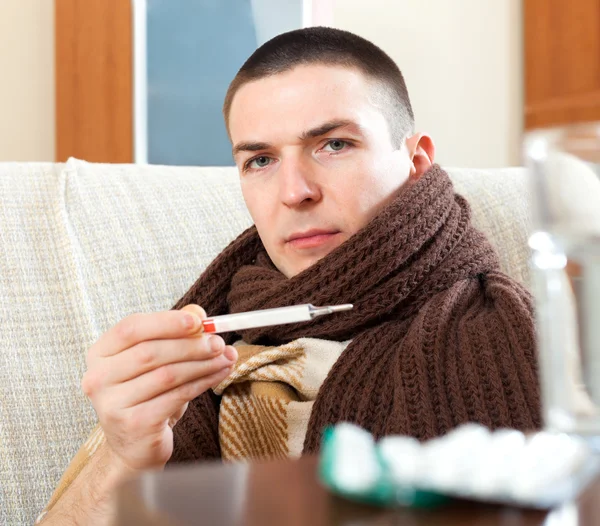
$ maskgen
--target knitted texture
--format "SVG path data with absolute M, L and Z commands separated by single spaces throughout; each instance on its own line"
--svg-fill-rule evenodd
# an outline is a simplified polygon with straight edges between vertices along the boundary
M 317 305 L 354 303 L 353 310 L 308 322 L 246 330 L 225 337 L 229 344 L 239 338 L 250 344 L 278 345 L 303 337 L 352 341 L 334 365 L 320 389 L 311 412 L 303 452 L 317 452 L 323 427 L 341 421 L 355 422 L 378 437 L 390 434 L 408 434 L 426 440 L 470 420 L 493 428 L 508 427 L 526 430 L 539 428 L 541 420 L 532 306 L 529 292 L 499 271 L 496 254 L 484 236 L 470 225 L 470 208 L 463 198 L 455 194 L 449 176 L 436 164 L 415 183 L 408 186 L 382 212 L 354 236 L 309 268 L 289 279 L 282 275 L 269 260 L 254 226 L 243 233 L 218 256 L 174 308 L 197 302 L 213 315 L 308 303 Z M 175 445 L 171 463 L 218 457 L 218 399 L 208 392 L 190 403 L 190 407 L 174 429 Z

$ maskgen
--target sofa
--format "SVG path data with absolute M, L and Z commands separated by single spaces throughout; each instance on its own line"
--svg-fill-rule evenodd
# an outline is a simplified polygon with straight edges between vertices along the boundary
M 128 314 L 169 309 L 215 256 L 251 222 L 242 199 L 235 168 L 95 164 L 71 158 L 65 163 L 0 163 L 0 524 L 31 524 L 48 499 L 68 463 L 97 421 L 92 406 L 79 389 L 88 347 L 106 330 Z M 527 236 L 531 226 L 527 178 L 522 167 L 492 170 L 448 169 L 458 191 L 472 203 L 474 223 L 485 232 L 498 250 L 503 270 L 525 285 L 529 283 Z

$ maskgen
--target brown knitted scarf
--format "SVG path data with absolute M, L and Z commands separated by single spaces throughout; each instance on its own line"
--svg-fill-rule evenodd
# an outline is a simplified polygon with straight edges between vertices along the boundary
M 226 335 L 229 343 L 240 338 L 250 344 L 277 345 L 302 337 L 352 341 L 334 365 L 320 389 L 310 417 L 303 452 L 316 452 L 324 426 L 341 421 L 355 422 L 378 437 L 389 434 L 408 434 L 424 440 L 441 434 L 463 422 L 476 421 L 493 428 L 537 429 L 541 422 L 531 298 L 525 289 L 499 271 L 496 255 L 485 237 L 471 226 L 469 205 L 454 192 L 449 176 L 438 166 L 434 166 L 417 182 L 405 188 L 391 204 L 357 234 L 308 269 L 288 280 L 270 262 L 254 226 L 242 234 L 216 258 L 174 308 L 193 302 L 203 306 L 210 315 L 308 303 L 317 305 L 354 303 L 354 310 L 309 322 L 247 330 L 238 335 Z M 207 392 L 191 402 L 186 414 L 174 428 L 175 445 L 171 463 L 219 457 L 218 422 L 219 398 Z

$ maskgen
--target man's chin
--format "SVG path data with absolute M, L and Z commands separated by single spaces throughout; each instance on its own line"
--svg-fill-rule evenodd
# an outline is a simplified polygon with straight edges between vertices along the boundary
M 285 268 L 283 270 L 277 265 L 279 269 L 286 277 L 290 278 L 295 276 L 315 265 L 319 261 L 325 257 L 342 243 L 330 247 L 326 250 L 321 250 L 312 254 L 305 254 L 301 256 L 294 254 L 290 255 L 284 265 L 281 265 Z

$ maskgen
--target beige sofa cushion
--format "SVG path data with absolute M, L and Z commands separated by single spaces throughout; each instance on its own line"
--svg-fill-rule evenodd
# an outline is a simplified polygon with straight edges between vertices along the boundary
M 72 159 L 65 165 L 0 163 L 0 240 L 0 480 L 0 524 L 31 524 L 45 504 L 63 471 L 95 423 L 95 414 L 79 389 L 87 350 L 100 334 L 123 317 L 134 312 L 167 309 L 184 293 L 204 268 L 230 240 L 251 223 L 241 198 L 235 168 L 197 168 L 91 164 Z M 528 280 L 526 237 L 528 222 L 525 175 L 523 169 L 489 170 L 449 170 L 457 187 L 474 205 L 474 220 L 499 248 L 503 269 L 524 283 Z
M 213 169 L 92 165 L 72 160 L 66 165 L 0 164 L 0 237 L 2 245 L 0 260 L 0 524 L 31 524 L 46 502 L 59 477 L 95 421 L 94 411 L 79 389 L 87 348 L 110 326 L 131 312 L 169 308 L 220 250 L 250 223 L 231 170 Z
M 529 185 L 525 168 L 510 168 L 491 170 L 458 169 L 448 168 L 456 190 L 471 203 L 473 222 L 477 228 L 484 232 L 498 252 L 501 269 L 506 273 L 528 287 L 530 279 L 528 239 L 531 222 L 531 216 L 529 204 Z

